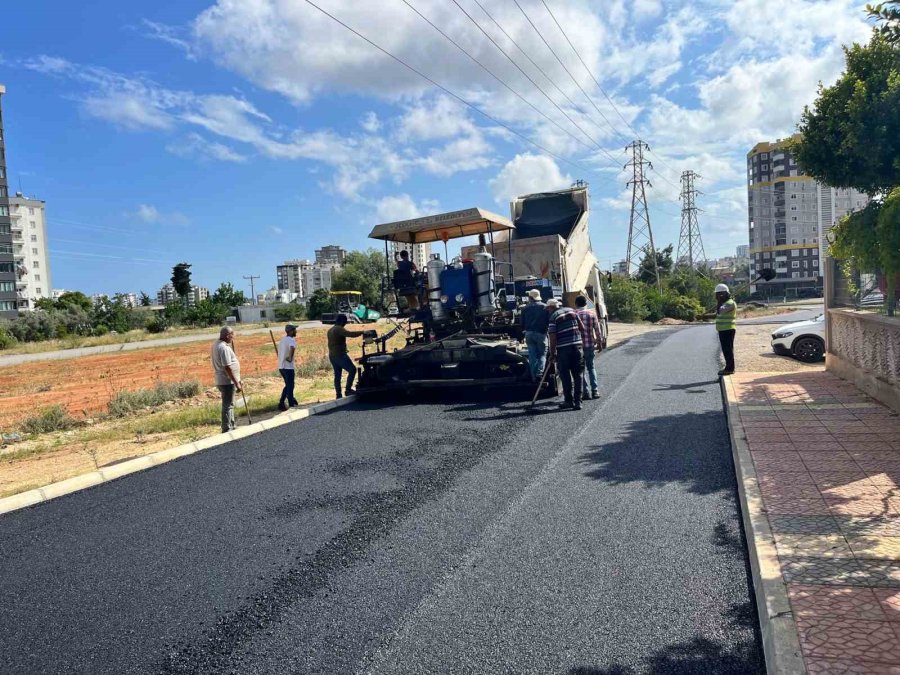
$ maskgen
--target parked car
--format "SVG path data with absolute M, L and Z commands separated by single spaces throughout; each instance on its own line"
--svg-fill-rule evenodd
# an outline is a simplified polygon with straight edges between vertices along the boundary
M 820 361 L 824 358 L 825 350 L 825 319 L 824 314 L 812 320 L 798 322 L 779 327 L 772 335 L 771 343 L 775 354 L 792 356 L 803 362 L 811 363 Z

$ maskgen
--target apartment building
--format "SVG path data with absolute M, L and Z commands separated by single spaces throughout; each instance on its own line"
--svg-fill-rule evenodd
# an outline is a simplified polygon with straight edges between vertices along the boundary
M 277 291 L 294 293 L 298 296 L 304 296 L 302 271 L 309 268 L 312 268 L 314 264 L 309 259 L 295 259 L 285 261 L 283 264 L 276 266 Z
M 48 246 L 46 215 L 46 206 L 44 201 L 27 197 L 17 192 L 14 197 L 8 198 L 11 226 L 12 244 L 16 275 L 17 309 L 21 311 L 34 309 L 37 299 L 52 297 L 51 273 Z
M 412 244 L 401 242 L 390 242 L 389 248 L 392 259 L 402 250 L 407 250 L 410 254 L 410 260 L 416 265 L 419 270 L 423 270 L 431 255 L 432 250 L 431 243 Z
M 164 305 L 181 300 L 172 283 L 167 283 L 156 293 L 156 301 L 158 305 Z M 211 292 L 206 288 L 192 285 L 186 298 L 188 307 L 192 307 L 209 297 Z
M 2 103 L 6 90 L 4 86 L 0 84 L 0 318 L 13 318 L 17 317 L 18 301 L 17 288 L 19 279 L 15 262 L 8 188 L 2 108 Z
M 326 262 L 312 262 L 307 259 L 300 259 L 288 260 L 276 267 L 277 290 L 283 292 L 291 293 L 300 298 L 308 298 L 318 289 L 331 290 L 333 275 L 340 269 L 340 265 L 332 264 L 327 257 L 322 257 Z M 317 251 L 317 255 L 321 252 Z
M 315 251 L 315 263 L 320 266 L 326 266 L 331 267 L 343 265 L 348 251 L 337 245 L 327 245 Z
M 759 143 L 747 154 L 749 252 L 752 277 L 761 269 L 773 268 L 777 277 L 765 285 L 771 292 L 788 294 L 793 290 L 804 288 L 821 288 L 825 237 L 838 219 L 853 210 L 864 207 L 869 199 L 855 190 L 835 189 L 820 184 L 800 170 L 788 145 L 799 136 Z

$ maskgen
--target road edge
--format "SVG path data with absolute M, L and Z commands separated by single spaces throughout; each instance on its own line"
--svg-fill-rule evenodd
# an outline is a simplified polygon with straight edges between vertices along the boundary
M 317 404 L 305 409 L 289 411 L 268 419 L 227 432 L 204 438 L 197 441 L 166 449 L 105 467 L 89 473 L 80 475 L 0 499 L 0 515 L 26 508 L 69 494 L 89 488 L 193 454 L 293 422 L 302 420 L 354 402 L 357 396 L 353 395 L 340 399 Z
M 772 532 L 763 506 L 757 477 L 740 419 L 736 396 L 731 378 L 724 376 L 720 383 L 733 455 L 741 512 L 748 549 L 752 580 L 758 613 L 767 672 L 772 675 L 805 675 L 807 671 L 801 650 L 798 631 L 791 608 Z

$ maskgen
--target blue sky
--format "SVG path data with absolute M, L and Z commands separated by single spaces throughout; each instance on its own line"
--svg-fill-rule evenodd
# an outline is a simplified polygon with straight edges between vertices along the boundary
M 678 176 L 686 168 L 703 175 L 700 224 L 707 255 L 719 258 L 746 241 L 744 155 L 755 142 L 791 134 L 804 105 L 813 102 L 818 81 L 832 83 L 843 67 L 841 44 L 868 39 L 862 3 L 837 0 L 786 3 L 780 1 L 545 0 L 401 0 L 315 0 L 320 6 L 494 119 L 483 116 L 377 51 L 303 0 L 228 0 L 172 3 L 31 1 L 4 6 L 4 36 L 0 48 L 0 83 L 7 85 L 4 112 L 10 187 L 47 201 L 53 285 L 93 292 L 154 291 L 167 281 L 175 261 L 190 261 L 196 283 L 212 286 L 227 280 L 244 287 L 243 275 L 261 275 L 258 290 L 275 284 L 275 265 L 286 258 L 309 257 L 324 243 L 364 249 L 373 224 L 477 205 L 506 215 L 511 195 L 563 187 L 579 177 L 592 186 L 592 242 L 604 268 L 625 256 L 630 195 L 625 186 L 623 146 L 637 134 L 652 146 L 649 202 L 657 247 L 677 242 L 679 229 Z M 412 10 L 420 11 L 497 76 L 491 77 Z M 530 82 L 475 25 L 476 21 L 537 84 Z

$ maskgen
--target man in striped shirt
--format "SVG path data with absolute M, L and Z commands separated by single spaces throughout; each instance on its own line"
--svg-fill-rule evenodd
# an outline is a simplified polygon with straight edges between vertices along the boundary
M 587 299 L 580 295 L 576 298 L 576 311 L 582 323 L 582 338 L 584 362 L 583 381 L 584 399 L 590 398 L 595 399 L 599 398 L 597 376 L 594 361 L 595 354 L 602 343 L 599 321 L 595 310 L 587 308 Z
M 574 309 L 561 306 L 559 299 L 551 298 L 547 303 L 547 311 L 551 313 L 548 330 L 549 338 L 549 351 L 552 359 L 554 355 L 563 386 L 564 402 L 559 406 L 564 409 L 568 408 L 581 409 L 582 389 L 582 378 L 584 366 L 582 335 L 583 327 L 581 320 Z

